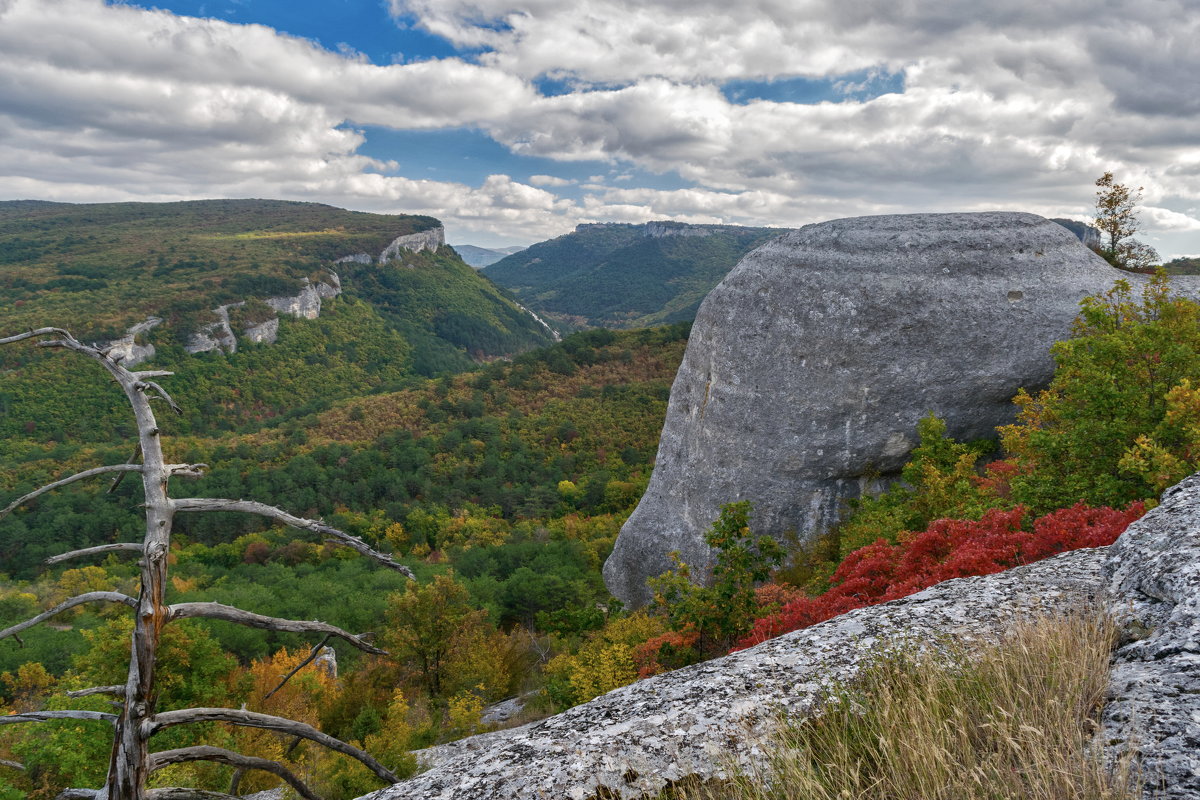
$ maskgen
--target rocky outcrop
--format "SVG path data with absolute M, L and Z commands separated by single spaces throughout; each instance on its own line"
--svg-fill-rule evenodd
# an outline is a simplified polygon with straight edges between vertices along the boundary
M 424 250 L 435 251 L 445 244 L 444 227 L 439 226 L 416 233 L 401 236 L 392 241 L 381 253 L 378 260 L 382 264 L 399 257 L 402 252 L 420 252 Z
M 220 350 L 226 353 L 234 353 L 237 349 L 237 339 L 230 325 L 229 308 L 243 306 L 244 302 L 219 306 L 212 311 L 219 318 L 189 335 L 188 342 L 184 347 L 185 351 L 191 354 Z
M 119 357 L 124 365 L 128 367 L 136 365 L 148 360 L 154 356 L 156 352 L 154 345 L 148 342 L 139 342 L 138 339 L 162 322 L 162 318 L 150 317 L 143 322 L 134 325 L 127 329 L 126 335 L 106 343 L 98 343 L 102 349 L 107 349 L 111 356 Z
M 592 798 L 605 789 L 604 797 L 629 799 L 652 796 L 670 782 L 689 777 L 725 777 L 729 769 L 761 766 L 762 752 L 782 716 L 798 717 L 812 712 L 823 690 L 835 682 L 851 679 L 882 643 L 903 640 L 920 649 L 945 634 L 966 640 L 994 638 L 1015 622 L 1036 613 L 1078 608 L 1096 600 L 1104 551 L 1087 549 L 995 575 L 949 581 L 908 598 L 854 612 L 728 656 L 635 683 L 543 721 L 434 748 L 422 760 L 431 769 L 411 779 L 367 796 L 371 800 L 489 800 L 493 798 Z
M 313 284 L 305 277 L 301 290 L 295 295 L 266 298 L 264 302 L 278 313 L 288 314 L 297 318 L 316 319 L 320 315 L 322 300 L 335 297 L 341 293 L 340 276 L 329 270 L 325 280 Z M 246 305 L 244 301 L 220 306 L 212 310 L 218 319 L 190 334 L 185 350 L 193 354 L 218 350 L 227 353 L 235 353 L 237 349 L 237 338 L 231 326 L 229 310 Z M 241 334 L 252 343 L 273 344 L 277 339 L 279 324 L 277 316 L 257 323 L 245 325 Z
M 267 344 L 274 344 L 277 339 L 279 324 L 279 318 L 275 317 L 260 323 L 247 326 L 244 331 L 244 335 L 246 339 L 254 343 Z
M 946 419 L 949 435 L 963 439 L 988 437 L 1015 415 L 1011 399 L 1020 387 L 1042 387 L 1052 376 L 1051 344 L 1067 336 L 1082 297 L 1109 289 L 1118 277 L 1137 283 L 1145 278 L 1113 269 L 1062 226 L 1028 213 L 980 213 L 865 217 L 818 223 L 777 237 L 745 256 L 702 303 L 672 391 L 653 476 L 643 499 L 622 530 L 603 572 L 609 589 L 630 606 L 649 600 L 645 580 L 670 568 L 669 552 L 676 551 L 701 574 L 712 558 L 702 538 L 724 503 L 747 499 L 753 503 L 752 529 L 779 537 L 794 532 L 806 540 L 837 521 L 845 501 L 873 488 L 873 477 L 896 474 L 915 444 L 916 422 L 931 411 Z
M 1158 800 L 1190 800 L 1200 796 L 1200 475 L 1195 475 L 1163 494 L 1161 505 L 1132 525 L 1108 551 L 1103 567 L 1114 612 L 1125 617 L 1131 641 L 1117 651 L 1110 687 L 1110 700 L 1103 714 L 1103 738 L 1113 748 L 1119 750 L 1129 743 L 1141 753 L 1143 777 L 1152 786 L 1148 794 Z
M 281 296 L 265 298 L 264 302 L 279 313 L 288 314 L 294 317 L 312 320 L 318 318 L 320 314 L 322 296 L 315 286 L 306 278 L 303 286 L 299 293 L 293 296 Z

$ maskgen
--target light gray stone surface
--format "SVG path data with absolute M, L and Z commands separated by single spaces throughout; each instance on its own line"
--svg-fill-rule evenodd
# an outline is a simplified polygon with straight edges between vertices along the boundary
M 540 722 L 443 746 L 421 756 L 432 769 L 411 779 L 367 796 L 373 800 L 486 800 L 508 798 L 585 800 L 605 786 L 614 798 L 638 798 L 686 776 L 719 777 L 730 767 L 748 767 L 761 759 L 762 749 L 782 714 L 801 715 L 810 712 L 824 687 L 853 677 L 878 646 L 901 639 L 923 648 L 941 634 L 963 639 L 993 638 L 1017 620 L 1057 609 L 1076 609 L 1095 600 L 1103 551 L 1087 549 L 995 575 L 949 581 L 911 597 L 851 613 L 716 660 L 635 683 Z
M 277 339 L 279 324 L 279 318 L 275 317 L 258 324 L 247 326 L 244 331 L 244 335 L 246 339 L 254 343 L 269 344 L 274 344 Z
M 188 342 L 185 346 L 185 351 L 191 354 L 220 350 L 227 353 L 235 353 L 237 349 L 237 341 L 230 325 L 229 308 L 243 306 L 244 302 L 223 305 L 213 309 L 213 313 L 217 315 L 217 321 L 208 324 L 190 335 Z
M 1082 297 L 1107 290 L 1119 276 L 1137 284 L 1145 278 L 1114 270 L 1060 225 L 1031 214 L 994 212 L 866 217 L 828 221 L 783 234 L 746 255 L 702 303 L 673 387 L 653 475 L 641 502 L 623 528 L 603 572 L 610 591 L 631 606 L 649 601 L 645 580 L 668 569 L 671 550 L 700 572 L 712 562 L 703 538 L 724 503 L 750 499 L 754 506 L 752 529 L 778 537 L 795 530 L 803 540 L 827 529 L 839 517 L 845 501 L 872 487 L 866 476 L 895 474 L 915 444 L 915 424 L 931 411 L 947 420 L 949 434 L 961 440 L 994 436 L 994 427 L 1013 421 L 1016 390 L 1044 386 L 1053 374 L 1050 344 L 1067 336 Z
M 1118 750 L 1130 740 L 1142 754 L 1144 779 L 1151 785 L 1146 797 L 1158 800 L 1193 800 L 1200 797 L 1200 475 L 1194 475 L 1164 494 L 1160 505 L 1130 527 L 1108 551 L 1103 567 L 1115 614 L 1127 616 L 1134 640 L 1117 651 L 1110 689 L 1111 696 L 1103 716 L 1104 739 Z
M 435 251 L 445 244 L 444 227 L 439 226 L 427 230 L 398 237 L 389 244 L 382 252 L 379 257 L 379 263 L 382 264 L 399 257 L 402 252 L 420 252 L 424 250 Z

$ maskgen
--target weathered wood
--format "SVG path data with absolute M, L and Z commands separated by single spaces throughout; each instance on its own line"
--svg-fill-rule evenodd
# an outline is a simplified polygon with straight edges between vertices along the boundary
M 4 517 L 25 503 L 53 490 L 81 480 L 103 474 L 119 472 L 138 472 L 142 471 L 142 466 L 137 464 L 118 464 L 98 467 L 82 471 L 66 478 L 45 485 L 13 501 L 6 507 L 0 510 L 0 518 Z
M 143 733 L 148 737 L 161 730 L 178 725 L 206 722 L 224 722 L 240 726 L 266 729 L 304 738 L 356 759 L 384 781 L 395 784 L 399 779 L 367 753 L 353 746 L 326 734 L 305 723 L 271 715 L 241 710 L 221 708 L 193 708 L 162 712 L 145 721 Z
M 170 620 L 186 618 L 196 618 L 215 619 L 255 628 L 285 632 L 302 633 L 319 633 L 340 638 L 362 651 L 379 655 L 387 655 L 386 651 L 368 644 L 360 635 L 352 634 L 330 624 L 318 621 L 302 621 L 271 617 L 249 612 L 235 607 L 213 602 L 192 602 L 169 605 Z
M 2 759 L 0 759 L 0 766 L 6 767 L 19 770 L 23 770 L 25 769 L 24 765 L 14 761 Z
M 98 591 L 85 593 L 71 598 L 40 614 L 25 621 L 0 631 L 0 640 L 12 636 L 60 613 L 83 604 L 95 602 L 112 602 L 123 603 L 135 608 L 138 602 L 133 598 L 118 592 L 108 591 Z
M 222 748 L 210 746 L 196 746 L 160 752 L 150 755 L 149 760 L 150 771 L 154 772 L 168 765 L 193 761 L 211 761 L 236 767 L 240 770 L 255 770 L 264 771 L 275 775 L 292 787 L 305 800 L 322 800 L 318 796 L 283 765 L 267 759 L 247 756 Z
M 235 796 L 213 791 L 176 787 L 149 790 L 146 794 L 146 800 L 241 800 Z
M 99 800 L 100 796 L 99 792 L 95 790 L 85 789 L 66 789 L 56 795 L 55 800 Z
M 47 558 L 44 563 L 48 565 L 54 565 L 71 559 L 104 553 L 115 552 L 134 552 L 141 553 L 143 549 L 142 543 L 130 542 L 121 542 L 102 545 L 70 551 Z
M 0 716 L 0 725 L 17 724 L 31 722 L 41 722 L 60 719 L 70 719 L 102 721 L 112 724 L 119 718 L 115 715 L 102 712 L 79 710 L 45 710 L 43 711 L 27 712 Z
M 74 698 L 96 695 L 97 694 L 108 694 L 120 697 L 124 697 L 124 691 L 125 687 L 122 685 L 112 685 L 110 686 L 100 686 L 92 687 L 80 690 L 66 691 L 67 696 Z
M 204 498 L 173 499 L 174 510 L 178 512 L 215 511 L 249 513 L 275 520 L 291 527 L 331 537 L 340 543 L 351 548 L 384 566 L 403 574 L 411 580 L 415 580 L 415 576 L 409 568 L 397 562 L 389 556 L 373 549 L 359 538 L 318 521 L 298 517 L 280 509 L 261 502 L 253 501 Z

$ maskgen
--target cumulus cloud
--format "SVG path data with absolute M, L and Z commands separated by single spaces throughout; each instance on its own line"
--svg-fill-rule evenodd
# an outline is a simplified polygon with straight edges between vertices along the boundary
M 1160 233 L 1175 232 L 1187 232 L 1200 231 L 1200 220 L 1187 214 L 1174 211 L 1169 209 L 1151 206 L 1142 206 L 1139 210 L 1141 220 L 1144 228 L 1148 231 Z
M 526 239 L 555 235 L 581 221 L 663 218 L 795 226 L 831 216 L 925 210 L 1019 209 L 1054 215 L 1084 213 L 1092 203 L 1091 181 L 1109 169 L 1124 183 L 1146 186 L 1146 228 L 1181 236 L 1200 234 L 1196 216 L 1174 210 L 1200 198 L 1200 149 L 1195 121 L 1200 105 L 1200 14 L 1190 0 L 1112 0 L 1100 15 L 1089 0 L 1028 0 L 982 5 L 962 2 L 856 3 L 832 0 L 388 0 L 397 17 L 473 52 L 471 56 L 375 66 L 347 45 L 336 52 L 262 26 L 196 19 L 95 0 L 0 0 L 0 182 L 6 195 L 72 199 L 274 196 L 319 200 L 363 209 L 430 213 L 467 229 Z M 481 130 L 515 153 L 549 160 L 607 164 L 615 178 L 574 183 L 544 172 L 525 181 L 483 173 L 471 184 L 397 175 L 398 165 L 365 156 L 362 125 L 413 131 L 465 127 Z M 722 83 L 797 78 L 826 82 L 842 102 L 729 101 Z M 904 91 L 873 97 L 862 76 L 902 74 Z M 676 174 L 690 187 L 665 191 L 636 186 L 638 174 Z M 565 89 L 551 96 L 536 89 L 547 78 Z M 573 201 L 555 194 L 570 184 Z

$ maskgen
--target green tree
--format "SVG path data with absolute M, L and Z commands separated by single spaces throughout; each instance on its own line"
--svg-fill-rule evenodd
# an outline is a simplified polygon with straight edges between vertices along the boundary
M 1138 231 L 1138 220 L 1135 209 L 1142 196 L 1143 187 L 1132 190 L 1127 186 L 1116 182 L 1112 172 L 1106 172 L 1094 183 L 1097 187 L 1095 225 L 1107 239 L 1101 243 L 1099 253 L 1114 266 L 1129 269 L 1144 269 L 1157 263 L 1160 257 L 1153 248 L 1131 238 Z
M 1109 293 L 1085 299 L 1071 338 L 1051 348 L 1057 367 L 1050 387 L 1034 396 L 1022 391 L 1015 400 L 1020 410 L 1017 423 L 1001 429 L 1003 447 L 1019 468 L 1011 480 L 1012 498 L 1040 514 L 1082 501 L 1094 506 L 1118 506 L 1154 496 L 1159 485 L 1150 447 L 1164 448 L 1187 463 L 1168 468 L 1189 470 L 1197 466 L 1196 453 L 1191 452 L 1191 386 L 1200 385 L 1200 304 L 1171 296 L 1166 275 L 1161 273 L 1146 283 L 1139 299 L 1128 282 L 1120 279 Z
M 702 654 L 710 656 L 724 652 L 753 625 L 756 606 L 754 592 L 756 585 L 767 580 L 773 568 L 781 562 L 784 554 L 781 546 L 769 536 L 754 536 L 749 527 L 751 505 L 747 500 L 723 505 L 719 517 L 705 535 L 705 542 L 715 551 L 715 563 L 707 587 L 693 584 L 690 566 L 679 561 L 677 552 L 671 555 L 678 566 L 649 582 L 655 594 L 655 607 L 666 617 L 668 626 L 677 631 L 690 630 L 697 634 L 697 646 Z
M 404 592 L 390 596 L 386 617 L 388 625 L 384 640 L 393 656 L 414 666 L 422 683 L 432 696 L 440 696 L 449 688 L 450 670 L 455 657 L 485 620 L 487 611 L 472 608 L 468 590 L 454 578 L 453 572 L 435 576 L 433 581 L 425 585 L 409 584 Z

